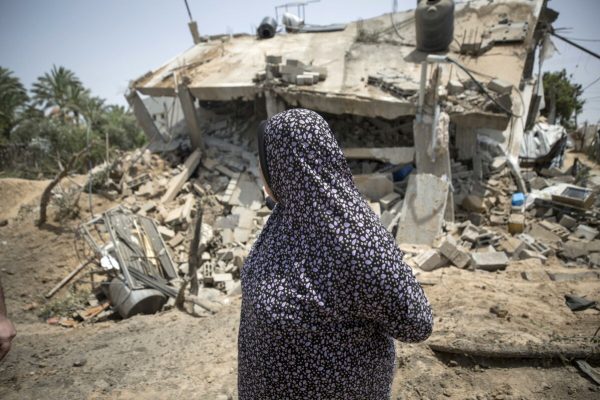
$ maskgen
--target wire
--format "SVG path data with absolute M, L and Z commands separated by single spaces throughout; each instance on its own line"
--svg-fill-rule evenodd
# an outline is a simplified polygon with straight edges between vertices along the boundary
M 193 21 L 192 15 L 188 4 L 187 0 L 184 0 L 187 11 L 190 21 L 190 22 Z
M 567 39 L 575 41 L 586 42 L 600 42 L 600 39 L 591 39 L 577 38 L 573 38 L 567 37 Z
M 447 56 L 448 61 L 454 64 L 466 73 L 472 81 L 476 83 L 476 84 L 486 97 L 507 114 L 513 117 L 522 118 L 524 114 L 517 115 L 493 98 L 487 89 L 483 85 L 483 84 L 476 79 L 473 75 L 470 70 L 457 61 Z
M 586 90 L 595 84 L 599 82 L 600 82 L 600 77 L 599 77 L 592 82 L 582 89 L 582 92 Z

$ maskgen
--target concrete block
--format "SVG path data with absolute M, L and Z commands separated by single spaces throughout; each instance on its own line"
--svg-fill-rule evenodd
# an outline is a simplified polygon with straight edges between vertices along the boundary
M 521 272 L 522 279 L 532 282 L 540 282 L 549 281 L 550 279 L 548 275 L 544 271 L 540 270 L 535 270 L 531 271 L 525 271 Z
M 587 272 L 569 273 L 557 273 L 547 272 L 549 276 L 552 281 L 561 282 L 575 281 L 586 280 L 598 280 L 600 277 L 600 273 L 593 271 L 585 271 Z
M 286 64 L 287 65 L 282 66 L 281 68 L 281 72 L 282 76 L 289 75 L 295 77 L 304 73 L 304 69 L 300 67 L 295 66 L 291 66 Z
M 549 244 L 556 245 L 561 242 L 562 242 L 562 238 L 558 235 L 542 226 L 540 223 L 534 223 L 531 228 L 531 229 L 528 233 L 534 238 L 538 241 L 544 242 Z
M 302 74 L 296 76 L 297 84 L 300 85 L 312 85 L 314 82 L 314 76 L 311 74 L 302 73 Z
M 468 225 L 463 231 L 461 237 L 461 239 L 468 242 L 475 243 L 480 235 L 481 233 L 476 227 L 472 225 Z
M 507 256 L 504 252 L 488 252 L 484 253 L 471 253 L 472 262 L 475 268 L 492 272 L 503 269 L 507 266 L 509 260 Z
M 177 247 L 180 244 L 184 241 L 184 237 L 181 233 L 177 233 L 174 237 L 169 240 L 168 244 L 173 248 Z
M 599 232 L 595 229 L 587 225 L 582 224 L 577 227 L 577 228 L 574 233 L 575 237 L 589 241 L 593 240 L 597 237 Z
M 448 260 L 440 255 L 436 250 L 432 249 L 427 251 L 416 256 L 413 260 L 416 266 L 425 271 L 432 271 L 436 269 L 440 268 L 448 264 Z
M 269 64 L 278 64 L 282 63 L 282 56 L 280 55 L 266 55 L 265 58 L 266 63 Z
M 524 242 L 527 248 L 535 251 L 545 256 L 549 256 L 552 251 L 549 247 L 544 244 L 537 241 L 531 236 L 527 234 L 520 234 L 516 237 L 520 240 Z
M 551 219 L 547 219 L 539 222 L 541 226 L 552 232 L 564 240 L 565 239 L 570 235 L 570 231 L 564 227 L 563 226 L 551 221 Z
M 461 249 L 454 243 L 448 239 L 443 242 L 438 251 L 445 257 L 450 260 L 451 263 L 459 268 L 464 268 L 468 266 L 471 260 L 469 254 Z
M 548 182 L 544 178 L 540 177 L 535 177 L 529 181 L 530 188 L 533 190 L 541 190 L 549 186 Z
M 600 252 L 600 240 L 593 240 L 593 241 L 585 243 L 585 248 L 588 253 L 591 253 Z
M 164 237 L 162 238 L 170 239 L 174 237 L 175 236 L 175 232 L 172 230 L 166 227 L 162 226 L 158 226 L 157 231 Z
M 576 226 L 577 222 L 577 220 L 570 216 L 565 214 L 561 218 L 559 222 L 560 225 L 568 229 L 572 229 Z
M 503 251 L 509 256 L 516 256 L 523 250 L 527 248 L 526 244 L 522 241 L 515 237 L 510 237 L 503 240 L 499 243 L 499 248 Z
M 589 255 L 584 242 L 571 240 L 563 244 L 563 248 L 560 254 L 564 257 L 568 259 L 575 260 L 582 257 Z
M 593 253 L 588 256 L 588 261 L 591 266 L 595 266 L 596 267 L 600 266 L 600 253 Z
M 511 93 L 513 86 L 513 85 L 500 79 L 494 79 L 488 83 L 487 87 L 491 90 L 500 94 L 504 94 Z
M 527 249 L 523 249 L 525 250 L 520 251 L 518 255 L 518 256 L 520 260 L 533 259 L 539 259 L 543 263 L 545 264 L 548 258 L 534 251 Z
M 289 58 L 286 61 L 286 66 L 296 67 L 304 69 L 304 63 L 297 59 Z

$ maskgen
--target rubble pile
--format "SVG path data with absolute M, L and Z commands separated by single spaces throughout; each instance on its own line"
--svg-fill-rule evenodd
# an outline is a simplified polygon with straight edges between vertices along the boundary
M 266 69 L 256 74 L 254 80 L 256 82 L 261 82 L 266 81 L 271 83 L 284 85 L 289 84 L 301 86 L 308 86 L 313 85 L 325 80 L 327 77 L 327 69 L 324 67 L 315 66 L 311 64 L 305 64 L 301 61 L 297 59 L 287 58 L 284 64 L 282 56 L 276 55 L 267 55 L 265 60 L 266 62 Z

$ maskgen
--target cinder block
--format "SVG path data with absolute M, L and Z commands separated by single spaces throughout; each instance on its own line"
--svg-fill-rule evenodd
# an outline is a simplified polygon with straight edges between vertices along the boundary
M 415 257 L 414 260 L 415 264 L 421 269 L 425 271 L 432 271 L 448 264 L 448 260 L 443 257 L 435 250 L 431 249 Z
M 473 264 L 475 268 L 492 272 L 505 268 L 509 261 L 507 255 L 503 252 L 487 252 L 483 253 L 472 253 L 471 256 Z
M 282 63 L 282 56 L 280 55 L 266 55 L 265 59 L 266 63 L 271 64 L 278 64 Z
M 572 229 L 576 226 L 577 222 L 574 218 L 570 216 L 565 214 L 566 215 L 563 215 L 559 222 L 559 224 L 568 229 Z
M 453 243 L 449 240 L 446 240 L 439 248 L 440 253 L 445 257 L 450 260 L 451 263 L 459 268 L 465 268 L 469 263 L 471 259 L 468 254 L 464 251 L 458 248 L 458 246 Z
M 590 241 L 594 240 L 598 235 L 599 231 L 587 225 L 581 224 L 583 225 L 579 225 L 574 233 L 576 237 Z

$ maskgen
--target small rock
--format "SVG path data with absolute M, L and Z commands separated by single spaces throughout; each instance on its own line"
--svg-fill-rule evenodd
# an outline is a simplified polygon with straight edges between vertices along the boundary
M 84 366 L 87 362 L 88 361 L 84 358 L 76 360 L 73 364 L 74 367 L 80 367 Z

